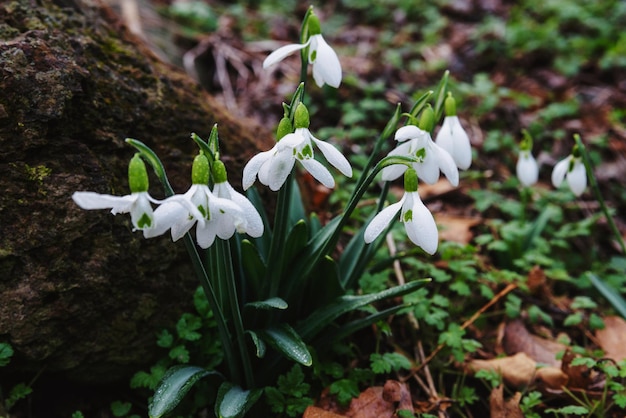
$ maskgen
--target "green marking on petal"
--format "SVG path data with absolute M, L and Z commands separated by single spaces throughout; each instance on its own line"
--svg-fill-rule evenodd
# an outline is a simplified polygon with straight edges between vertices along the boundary
M 313 157 L 313 152 L 312 148 L 310 144 L 309 144 L 302 149 L 302 154 L 304 157 L 311 158 Z
M 410 209 L 403 214 L 403 218 L 402 221 L 406 223 L 412 220 L 412 210 Z
M 137 227 L 140 229 L 148 228 L 152 226 L 152 219 L 147 213 L 143 213 L 137 223 Z
M 421 161 L 423 161 L 425 159 L 426 155 L 426 151 L 425 147 L 416 151 L 415 154 L 416 158 L 417 158 Z

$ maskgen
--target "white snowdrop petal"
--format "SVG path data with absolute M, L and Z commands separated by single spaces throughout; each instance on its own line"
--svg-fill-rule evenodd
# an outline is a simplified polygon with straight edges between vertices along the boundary
M 555 165 L 552 172 L 551 179 L 554 186 L 558 188 L 562 183 L 569 168 L 570 160 L 571 156 L 562 160 Z
M 334 188 L 335 182 L 333 177 L 326 167 L 320 163 L 316 160 L 311 158 L 307 158 L 305 159 L 299 160 L 307 171 L 317 180 L 321 183 L 328 188 Z
M 382 174 L 381 176 L 383 181 L 392 181 L 402 176 L 407 169 L 407 166 L 402 164 L 396 164 L 394 165 L 388 166 L 382 169 Z
M 344 155 L 336 148 L 332 145 L 320 140 L 316 138 L 311 135 L 311 138 L 320 150 L 326 159 L 331 165 L 337 169 L 344 175 L 348 177 L 352 177 L 352 168 L 350 164 Z
M 427 153 L 433 150 L 440 169 L 443 174 L 444 174 L 454 188 L 459 185 L 459 175 L 457 166 L 454 160 L 450 154 L 445 150 L 432 142 L 430 150 L 427 150 Z
M 405 198 L 404 196 L 400 201 L 386 207 L 377 214 L 367 226 L 364 235 L 364 240 L 366 243 L 370 243 L 374 241 L 387 227 L 401 209 Z
M 308 46 L 308 42 L 305 44 L 291 44 L 285 45 L 272 52 L 263 62 L 263 67 L 264 69 L 284 59 L 288 55 L 298 50 L 304 49 Z
M 242 186 L 244 190 L 246 190 L 253 185 L 259 171 L 265 162 L 272 156 L 275 151 L 275 148 L 272 148 L 271 150 L 259 153 L 250 159 L 244 168 L 242 178 Z
M 531 186 L 537 182 L 538 178 L 538 165 L 535 159 L 529 151 L 521 151 L 516 166 L 516 170 L 517 176 L 521 183 L 525 186 Z
M 245 232 L 252 237 L 259 237 L 263 234 L 264 228 L 262 219 L 256 208 L 247 197 L 233 189 L 228 183 L 227 185 L 231 198 L 242 210 L 247 223 Z
M 268 162 L 267 179 L 267 184 L 273 192 L 280 189 L 285 182 L 292 170 L 295 163 L 295 158 L 291 149 L 287 149 L 278 153 Z
M 567 173 L 567 182 L 569 186 L 572 191 L 576 196 L 580 196 L 585 190 L 587 185 L 587 178 L 585 168 L 583 163 L 579 161 L 576 161 L 572 170 Z
M 198 244 L 201 248 L 205 249 L 211 246 L 215 240 L 216 235 L 216 231 L 213 224 L 209 222 L 204 226 L 198 225 L 196 229 L 196 240 Z
M 426 133 L 415 125 L 407 125 L 400 128 L 396 131 L 395 138 L 396 141 L 401 142 L 414 138 L 418 138 Z
M 402 213 L 410 209 L 412 212 L 411 220 L 404 223 L 407 234 L 410 240 L 421 248 L 426 252 L 431 255 L 436 252 L 438 245 L 438 232 L 436 223 L 431 213 L 423 203 L 417 193 L 413 191 L 413 204 L 410 208 L 405 206 Z
M 316 57 L 313 63 L 313 76 L 316 83 L 321 88 L 325 83 L 335 88 L 338 88 L 341 82 L 342 76 L 342 70 L 340 62 L 336 53 L 328 44 L 321 35 L 315 35 L 311 38 L 316 38 Z
M 124 196 L 115 196 L 107 194 L 101 194 L 93 192 L 74 192 L 72 198 L 77 205 L 83 209 L 89 210 L 100 209 L 107 209 L 112 208 L 116 211 L 113 213 L 124 213 L 130 211 L 130 208 L 137 198 L 137 196 L 132 194 Z

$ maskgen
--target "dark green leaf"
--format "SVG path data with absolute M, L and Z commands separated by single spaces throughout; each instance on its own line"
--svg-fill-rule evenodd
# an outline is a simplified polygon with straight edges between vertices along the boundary
M 588 272 L 587 276 L 596 289 L 604 296 L 618 313 L 624 318 L 626 318 L 626 300 L 620 295 L 618 291 L 607 284 L 595 274 Z
M 377 301 L 403 295 L 411 292 L 431 281 L 430 279 L 424 279 L 411 282 L 398 286 L 373 294 L 357 296 L 351 295 L 345 295 L 328 305 L 318 309 L 297 327 L 298 334 L 305 340 L 309 340 L 314 337 L 328 325 L 342 315 Z
M 149 406 L 149 416 L 152 418 L 157 418 L 162 416 L 174 409 L 194 384 L 203 377 L 210 375 L 219 375 L 219 373 L 208 371 L 202 368 L 193 366 L 175 366 L 168 370 L 156 389 L 155 393 Z
M 221 418 L 237 418 L 242 417 L 259 398 L 263 391 L 259 389 L 251 390 L 244 390 L 240 387 L 236 386 L 229 382 L 223 382 L 219 389 L 215 409 L 215 414 Z
M 256 356 L 259 358 L 263 358 L 265 355 L 266 349 L 266 345 L 264 341 L 253 331 L 246 331 L 251 337 L 252 340 L 256 348 Z
M 259 331 L 259 335 L 269 344 L 275 349 L 283 354 L 287 357 L 303 365 L 308 366 L 312 366 L 312 357 L 308 349 L 302 339 L 293 328 L 286 324 L 282 324 L 265 330 Z
M 248 307 L 252 307 L 250 308 L 269 310 L 274 309 L 283 310 L 288 308 L 288 304 L 282 299 L 278 297 L 274 297 L 263 301 L 258 301 L 249 303 L 244 306 Z

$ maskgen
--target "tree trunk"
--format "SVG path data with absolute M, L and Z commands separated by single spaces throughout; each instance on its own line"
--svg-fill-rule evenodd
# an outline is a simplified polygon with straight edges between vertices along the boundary
M 217 122 L 231 182 L 239 185 L 242 166 L 259 147 L 267 149 L 272 136 L 248 121 L 232 118 L 221 106 L 181 71 L 159 60 L 124 28 L 107 6 L 97 3 L 88 5 L 67 0 L 13 0 L 0 3 L 0 279 L 0 341 L 8 341 L 17 352 L 10 366 L 23 370 L 62 371 L 80 380 L 109 380 L 125 376 L 154 359 L 155 332 L 174 323 L 182 311 L 190 307 L 192 291 L 199 285 L 191 270 L 182 243 L 172 244 L 168 236 L 145 241 L 138 232 L 132 233 L 129 216 L 81 210 L 71 201 L 72 192 L 79 190 L 128 195 L 126 170 L 134 149 L 123 142 L 126 137 L 139 139 L 154 149 L 162 159 L 175 189 L 183 193 L 189 186 L 191 161 L 197 150 L 189 136 L 192 131 L 207 139 L 213 124 Z M 152 178 L 151 194 L 162 198 L 161 186 Z

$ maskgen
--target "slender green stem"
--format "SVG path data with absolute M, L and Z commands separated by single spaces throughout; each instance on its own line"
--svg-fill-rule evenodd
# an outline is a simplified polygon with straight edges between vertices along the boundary
M 217 326 L 231 378 L 237 381 L 240 374 L 239 366 L 234 357 L 234 352 L 230 332 L 228 328 L 224 313 L 218 300 L 215 291 L 204 266 L 191 235 L 188 232 L 183 239 L 190 258 L 192 262 L 193 268 L 202 286 L 210 307 L 216 318 Z
M 227 289 L 228 299 L 230 310 L 230 315 L 231 325 L 234 330 L 237 346 L 243 367 L 244 375 L 247 388 L 254 388 L 254 377 L 250 360 L 246 346 L 245 334 L 235 279 L 232 262 L 232 257 L 230 245 L 228 241 L 217 239 L 215 245 L 218 267 L 220 274 L 220 280 Z
M 617 227 L 608 207 L 603 197 L 593 171 L 591 160 L 587 151 L 581 139 L 580 135 L 576 134 L 574 137 L 575 141 L 578 146 L 581 153 L 586 172 L 590 185 L 611 229 L 621 247 L 622 252 L 626 255 L 626 245 L 622 236 L 618 228 Z
M 289 175 L 285 183 L 278 193 L 277 205 L 275 215 L 274 226 L 267 263 L 271 267 L 267 269 L 267 278 L 270 284 L 269 294 L 268 297 L 273 297 L 278 296 L 278 291 L 282 275 L 282 263 L 278 262 L 286 237 L 289 218 L 289 207 L 293 190 L 293 182 L 292 175 Z

